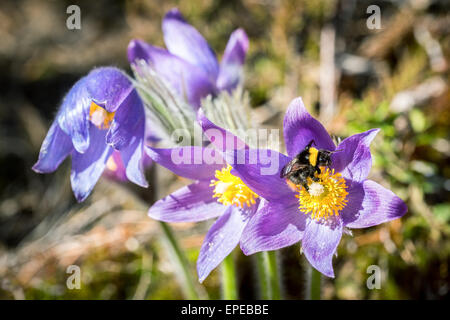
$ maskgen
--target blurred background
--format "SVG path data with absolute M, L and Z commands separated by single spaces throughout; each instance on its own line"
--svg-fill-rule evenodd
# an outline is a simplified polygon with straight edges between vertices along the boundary
M 150 169 L 151 188 L 143 189 L 102 178 L 89 198 L 82 205 L 75 202 L 69 183 L 70 163 L 68 159 L 54 174 L 40 175 L 31 170 L 44 137 L 64 95 L 77 80 L 95 66 L 114 65 L 132 74 L 126 58 L 127 43 L 134 37 L 163 47 L 161 20 L 167 10 L 176 6 L 205 37 L 220 57 L 230 34 L 237 27 L 245 28 L 250 40 L 245 86 L 250 95 L 256 121 L 262 125 L 281 128 L 283 114 L 292 99 L 300 95 L 311 112 L 321 119 L 331 133 L 342 138 L 375 127 L 382 128 L 372 145 L 374 163 L 370 178 L 391 189 L 408 203 L 409 211 L 402 219 L 367 229 L 353 231 L 353 236 L 344 235 L 334 262 L 336 279 L 324 279 L 323 299 L 444 299 L 449 297 L 450 229 L 450 150 L 449 133 L 450 111 L 449 69 L 450 47 L 450 3 L 445 0 L 361 1 L 256 0 L 110 1 L 74 1 L 1 0 L 0 8 L 0 299 L 182 299 L 183 295 L 165 246 L 159 240 L 159 226 L 145 215 L 150 202 L 187 183 L 160 168 Z M 304 298 L 304 259 L 296 245 L 280 251 L 280 264 L 286 300 Z M 194 269 L 200 246 L 211 222 L 173 225 Z M 237 249 L 240 294 L 242 298 L 258 298 L 253 257 L 246 257 Z M 380 266 L 383 278 L 380 290 L 369 290 L 366 285 L 367 267 L 374 264 Z M 204 294 L 213 299 L 220 298 L 219 273 L 216 269 L 203 284 Z M 81 290 L 68 290 L 66 268 L 73 263 L 81 267 Z M 81 9 L 81 30 L 68 30 L 66 7 L 76 3 Z M 371 14 L 365 11 L 373 3 L 381 8 L 381 29 L 369 29 L 365 23 Z

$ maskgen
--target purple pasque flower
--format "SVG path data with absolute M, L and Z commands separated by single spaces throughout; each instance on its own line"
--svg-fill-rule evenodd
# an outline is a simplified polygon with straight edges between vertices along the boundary
M 312 266 L 328 277 L 334 277 L 332 258 L 340 241 L 344 228 L 364 228 L 380 224 L 403 216 L 407 210 L 405 203 L 391 191 L 371 180 L 366 179 L 372 166 L 370 143 L 380 129 L 374 129 L 348 137 L 336 147 L 325 128 L 307 112 L 300 97 L 289 104 L 284 120 L 284 137 L 288 156 L 281 154 L 273 158 L 278 161 L 278 172 L 263 176 L 260 171 L 261 164 L 257 161 L 256 165 L 233 165 L 234 170 L 251 189 L 266 200 L 244 229 L 240 244 L 242 251 L 247 255 L 262 251 L 276 250 L 302 241 L 302 249 Z M 285 180 L 280 178 L 280 170 L 308 144 L 313 139 L 316 148 L 334 151 L 330 168 L 322 167 L 317 181 L 308 180 L 309 191 L 298 185 L 293 190 Z M 235 150 L 226 157 L 231 161 L 238 156 L 248 158 L 249 150 Z
M 128 58 L 131 64 L 138 59 L 143 59 L 153 67 L 181 96 L 186 97 L 189 103 L 197 109 L 200 105 L 200 100 L 210 94 L 214 95 L 223 90 L 231 90 L 236 87 L 241 80 L 243 66 L 248 48 L 249 43 L 246 33 L 241 29 L 235 30 L 231 35 L 226 47 L 221 63 L 218 62 L 215 54 L 201 34 L 192 26 L 186 22 L 179 10 L 175 8 L 167 13 L 163 19 L 162 26 L 164 37 L 164 41 L 168 50 L 148 44 L 143 41 L 134 39 L 130 43 L 128 47 Z
M 215 125 L 201 114 L 200 122 L 205 133 L 214 135 L 213 142 L 215 148 L 206 148 L 194 146 L 180 147 L 169 149 L 146 148 L 148 155 L 156 162 L 182 177 L 194 180 L 193 183 L 178 190 L 158 201 L 149 210 L 148 215 L 155 219 L 167 222 L 196 222 L 214 218 L 218 218 L 207 233 L 201 248 L 197 262 L 198 281 L 202 282 L 238 244 L 245 226 L 258 209 L 260 202 L 259 196 L 246 186 L 230 165 L 225 162 L 222 153 L 229 149 L 242 149 L 247 148 L 243 142 L 227 131 Z
M 71 179 L 72 189 L 78 202 L 84 201 L 90 193 L 103 172 L 108 161 L 114 151 L 119 152 L 125 168 L 125 176 L 131 181 L 143 187 L 148 187 L 143 170 L 145 135 L 145 115 L 143 105 L 136 91 L 128 78 L 121 70 L 111 67 L 103 67 L 92 70 L 87 76 L 82 78 L 73 86 L 65 97 L 59 110 L 42 145 L 38 160 L 33 167 L 34 171 L 41 173 L 49 173 L 55 171 L 63 160 L 70 155 L 72 160 Z

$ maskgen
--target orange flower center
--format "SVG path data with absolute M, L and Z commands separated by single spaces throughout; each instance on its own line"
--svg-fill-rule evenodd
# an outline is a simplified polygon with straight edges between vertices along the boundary
M 109 112 L 104 109 L 93 102 L 92 102 L 90 107 L 89 118 L 89 119 L 97 128 L 102 129 L 108 129 L 110 126 L 114 118 L 115 112 Z

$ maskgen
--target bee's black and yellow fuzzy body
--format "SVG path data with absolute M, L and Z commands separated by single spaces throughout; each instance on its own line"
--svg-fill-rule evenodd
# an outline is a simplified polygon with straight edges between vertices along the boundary
M 308 191 L 308 178 L 310 178 L 314 181 L 317 181 L 316 173 L 321 174 L 320 166 L 327 166 L 331 165 L 331 157 L 332 151 L 311 147 L 315 140 L 311 140 L 308 145 L 281 170 L 280 175 L 281 178 L 285 178 L 289 186 L 295 191 L 298 185 L 302 186 Z

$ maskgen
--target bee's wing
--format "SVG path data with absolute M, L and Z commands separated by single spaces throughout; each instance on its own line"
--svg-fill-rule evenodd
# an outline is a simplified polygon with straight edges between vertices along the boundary
M 280 178 L 284 178 L 289 175 L 297 171 L 306 167 L 307 167 L 307 165 L 299 163 L 297 159 L 292 159 L 288 164 L 284 166 L 280 173 Z

